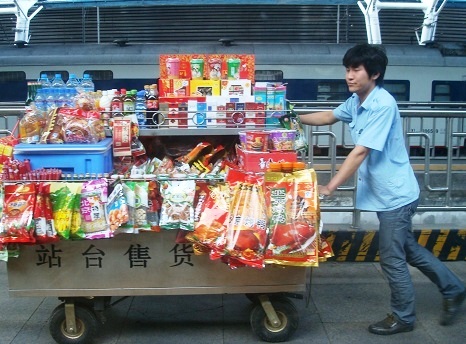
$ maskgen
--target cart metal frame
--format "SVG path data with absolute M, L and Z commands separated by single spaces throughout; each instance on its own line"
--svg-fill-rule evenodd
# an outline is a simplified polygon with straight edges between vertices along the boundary
M 51 244 L 21 245 L 19 257 L 10 259 L 7 265 L 10 296 L 16 297 L 58 297 L 62 302 L 52 313 L 50 323 L 51 336 L 59 343 L 86 343 L 96 333 L 99 323 L 104 321 L 103 311 L 118 302 L 111 303 L 111 297 L 121 297 L 161 295 L 246 294 L 256 305 L 251 312 L 250 321 L 253 331 L 264 341 L 279 342 L 287 340 L 298 326 L 299 317 L 293 303 L 289 300 L 289 296 L 309 299 L 312 269 L 300 267 L 267 266 L 263 269 L 245 268 L 232 269 L 219 261 L 211 261 L 207 255 L 195 255 L 191 243 L 176 243 L 176 231 L 165 231 L 158 233 L 120 234 L 110 239 L 71 241 L 61 241 Z

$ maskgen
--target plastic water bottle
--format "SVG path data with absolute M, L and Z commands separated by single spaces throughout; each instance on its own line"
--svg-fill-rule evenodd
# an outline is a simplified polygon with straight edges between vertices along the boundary
M 69 107 L 74 108 L 75 106 L 75 98 L 78 92 L 76 88 L 66 88 L 66 106 Z
M 75 89 L 80 86 L 80 83 L 75 74 L 70 74 L 68 81 L 66 83 L 66 87 L 71 88 L 75 88 Z
M 66 85 L 62 78 L 61 74 L 57 73 L 56 75 L 55 73 L 55 78 L 53 79 L 51 87 L 54 89 L 58 89 L 66 87 Z
M 50 88 L 52 87 L 52 83 L 51 82 L 48 78 L 47 74 L 41 74 L 39 81 L 41 84 L 41 88 L 45 89 L 46 88 Z
M 66 92 L 66 86 L 65 88 L 61 88 L 56 90 L 56 97 L 55 101 L 56 107 L 64 107 L 67 105 Z
M 48 90 L 48 93 L 46 99 L 46 106 L 47 112 L 49 112 L 57 107 L 55 102 L 56 100 L 56 95 L 58 91 L 58 89 L 57 89 L 52 88 Z
M 85 74 L 84 73 L 83 78 L 81 81 L 81 85 L 80 85 L 84 92 L 94 92 L 95 90 L 95 86 L 89 74 Z
M 136 100 L 135 105 L 135 112 L 139 127 L 144 128 L 146 124 L 146 110 L 147 110 L 146 106 L 145 91 L 143 90 L 137 92 Z
M 43 115 L 45 115 L 47 111 L 46 101 L 46 97 L 45 93 L 46 89 L 39 88 L 37 91 L 36 96 L 34 102 L 36 109 Z

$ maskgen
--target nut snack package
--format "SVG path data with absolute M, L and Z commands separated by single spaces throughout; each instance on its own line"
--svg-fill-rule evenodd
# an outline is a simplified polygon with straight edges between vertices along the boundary
M 318 266 L 318 242 L 320 214 L 315 170 L 307 169 L 291 173 L 269 172 L 265 173 L 265 189 L 268 218 L 268 227 L 270 231 L 270 239 L 265 254 L 265 261 L 269 264 L 300 266 Z

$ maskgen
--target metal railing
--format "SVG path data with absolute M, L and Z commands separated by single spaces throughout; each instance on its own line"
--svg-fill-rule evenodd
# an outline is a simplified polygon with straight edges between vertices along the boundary
M 403 122 L 406 145 L 414 169 L 421 187 L 421 200 L 417 211 L 424 212 L 443 212 L 466 211 L 466 103 L 406 102 L 399 104 L 400 112 Z M 338 165 L 345 159 L 346 155 L 354 146 L 345 125 L 337 122 L 337 125 L 316 127 L 317 126 L 306 126 L 308 139 L 312 146 L 307 157 L 310 165 L 314 167 L 318 175 L 323 182 L 334 176 L 338 169 Z M 355 209 L 356 175 L 348 184 L 339 188 L 333 197 L 323 199 L 321 206 L 322 212 L 352 212 L 352 227 L 360 228 L 361 212 Z M 295 109 L 297 113 L 302 114 L 334 109 L 341 103 L 315 102 L 295 102 Z
M 399 107 L 402 118 L 406 144 L 412 164 L 421 187 L 421 200 L 418 210 L 425 212 L 441 212 L 466 211 L 466 103 L 408 102 L 400 102 Z M 334 176 L 346 155 L 354 147 L 347 126 L 340 123 L 332 126 L 317 127 L 305 126 L 311 148 L 305 158 L 315 169 L 322 183 Z M 324 200 L 321 204 L 322 212 L 341 212 L 352 213 L 352 227 L 359 227 L 361 212 L 355 209 L 355 177 L 336 191 L 335 197 Z M 12 129 L 17 120 L 24 112 L 24 104 L 20 102 L 14 103 L 0 103 L 0 129 Z M 334 109 L 340 103 L 324 102 L 293 102 L 297 113 L 301 114 Z

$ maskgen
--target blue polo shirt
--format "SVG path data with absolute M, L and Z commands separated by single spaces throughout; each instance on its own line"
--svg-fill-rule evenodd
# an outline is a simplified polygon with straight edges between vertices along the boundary
M 333 111 L 335 117 L 343 122 L 348 123 L 353 141 L 356 145 L 360 145 L 369 148 L 370 152 L 359 168 L 358 173 L 356 201 L 356 208 L 369 211 L 386 211 L 395 209 L 408 204 L 418 199 L 420 191 L 419 186 L 410 163 L 405 144 L 399 111 L 395 99 L 382 87 L 376 86 L 360 107 L 359 104 L 359 97 L 354 94 Z

